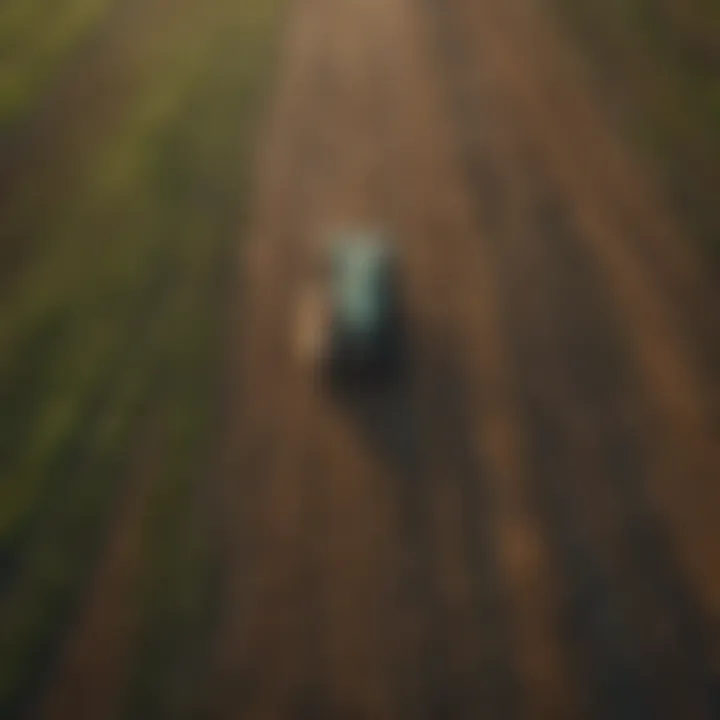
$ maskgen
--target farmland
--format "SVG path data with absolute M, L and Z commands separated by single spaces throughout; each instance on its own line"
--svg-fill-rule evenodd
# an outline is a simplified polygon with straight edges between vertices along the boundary
M 713 205 L 718 181 L 717 6 L 709 1 L 442 0 L 6 0 L 0 4 L 0 718 L 52 720 L 177 719 L 431 720 L 464 718 L 712 720 L 720 715 L 720 307 L 715 260 L 720 216 Z M 336 397 L 292 347 L 308 259 L 333 227 L 384 226 L 396 241 L 411 357 L 398 384 Z
M 712 0 L 631 0 L 627 2 L 576 2 L 558 0 L 558 6 L 593 65 L 597 82 L 616 111 L 616 118 L 657 167 L 661 184 L 667 189 L 670 202 L 678 208 L 715 265 L 720 257 L 720 223 L 716 205 L 717 189 L 720 185 L 720 53 L 720 4 Z

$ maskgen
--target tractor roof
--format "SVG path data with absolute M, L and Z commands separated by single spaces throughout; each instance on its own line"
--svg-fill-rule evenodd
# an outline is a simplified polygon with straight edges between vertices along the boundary
M 384 270 L 391 261 L 393 250 L 381 237 L 368 233 L 356 233 L 339 239 L 333 244 L 333 270 L 335 302 L 343 320 L 355 329 L 370 330 L 384 309 L 386 298 L 386 289 L 383 284 L 387 281 Z

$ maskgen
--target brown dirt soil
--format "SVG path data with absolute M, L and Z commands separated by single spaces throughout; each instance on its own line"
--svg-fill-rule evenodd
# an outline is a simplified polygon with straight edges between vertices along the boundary
M 613 717 L 628 711 L 654 717 L 711 717 L 718 707 L 719 531 L 717 428 L 713 422 L 717 388 L 701 357 L 697 308 L 717 306 L 717 296 L 646 174 L 620 139 L 541 0 L 424 3 L 407 0 L 300 0 L 294 5 L 281 76 L 259 162 L 255 220 L 243 263 L 244 311 L 238 311 L 224 506 L 231 579 L 225 622 L 217 644 L 218 684 L 212 694 L 213 716 L 250 718 Z M 379 223 L 391 227 L 401 245 L 413 343 L 412 368 L 400 387 L 383 395 L 333 399 L 292 351 L 293 319 L 303 283 L 302 262 L 327 227 Z

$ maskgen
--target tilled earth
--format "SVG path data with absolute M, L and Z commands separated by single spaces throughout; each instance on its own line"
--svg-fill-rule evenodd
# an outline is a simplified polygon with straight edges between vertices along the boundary
M 712 309 L 718 305 L 658 193 L 626 150 L 541 1 L 301 0 L 295 6 L 274 108 L 258 173 L 256 223 L 245 261 L 246 300 L 237 316 L 237 383 L 225 478 L 231 588 L 218 656 L 217 713 L 229 717 L 675 717 L 712 717 L 719 711 L 717 635 L 720 589 L 718 457 Z M 342 401 L 329 396 L 292 352 L 290 341 L 306 256 L 321 233 L 340 225 L 379 223 L 392 228 L 402 248 L 413 349 L 409 376 L 393 392 Z
M 720 444 L 718 436 L 718 298 L 657 188 L 618 133 L 545 0 L 296 0 L 291 9 L 280 73 L 258 163 L 253 227 L 243 255 L 236 296 L 225 450 L 216 482 L 227 561 L 227 597 L 214 646 L 207 718 L 715 718 L 720 714 Z M 391 229 L 401 248 L 412 352 L 408 375 L 392 390 L 343 400 L 330 395 L 294 350 L 293 340 L 306 263 L 322 233 L 337 227 L 378 224 Z

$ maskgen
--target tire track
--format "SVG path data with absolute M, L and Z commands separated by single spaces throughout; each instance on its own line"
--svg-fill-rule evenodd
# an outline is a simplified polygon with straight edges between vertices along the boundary
M 486 488 L 471 506 L 477 515 L 487 503 L 493 508 L 480 523 L 492 525 L 492 533 L 479 547 L 488 544 L 497 554 L 495 562 L 507 588 L 507 596 L 501 594 L 495 603 L 509 601 L 512 612 L 512 630 L 503 650 L 512 656 L 511 666 L 516 668 L 522 678 L 521 695 L 515 710 L 528 716 L 573 716 L 577 715 L 575 684 L 556 634 L 561 609 L 557 592 L 557 579 L 544 537 L 545 530 L 533 516 L 533 507 L 524 484 L 523 436 L 508 370 L 504 335 L 500 326 L 500 297 L 493 281 L 493 260 L 482 237 L 490 230 L 482 220 L 477 230 L 461 167 L 453 165 L 453 136 L 446 118 L 447 131 L 435 133 L 446 142 L 437 151 L 445 160 L 445 167 L 436 169 L 433 177 L 438 186 L 452 188 L 443 207 L 438 234 L 445 242 L 447 273 L 444 285 L 451 294 L 458 353 L 473 440 L 473 451 L 481 467 L 486 467 Z M 433 107 L 442 107 L 437 94 L 430 99 Z M 470 515 L 468 522 L 478 522 L 478 517 Z M 435 88 L 443 87 L 439 77 Z
M 443 136 L 445 130 L 433 101 L 432 75 L 422 61 L 425 50 L 414 4 L 397 3 L 391 45 L 398 56 L 396 74 L 390 78 L 394 86 L 388 149 L 393 205 L 398 234 L 407 244 L 405 256 L 408 271 L 409 303 L 417 335 L 413 348 L 414 370 L 406 408 L 399 413 L 408 417 L 405 442 L 411 457 L 404 456 L 400 437 L 395 442 L 389 429 L 385 434 L 385 453 L 402 472 L 395 504 L 405 517 L 411 546 L 428 578 L 423 591 L 431 610 L 423 648 L 427 663 L 418 670 L 425 687 L 407 716 L 475 717 L 479 715 L 499 716 L 510 712 L 513 674 L 508 657 L 507 622 L 499 603 L 503 582 L 492 554 L 496 509 L 491 503 L 483 504 L 488 486 L 486 459 L 478 455 L 474 429 L 463 411 L 462 389 L 466 381 L 453 353 L 459 343 L 457 315 L 457 279 L 451 276 L 451 258 L 457 247 L 457 177 L 448 166 Z
M 231 372 L 230 385 L 236 387 L 228 412 L 230 432 L 227 457 L 221 477 L 228 567 L 226 613 L 216 645 L 215 656 L 217 688 L 209 696 L 212 717 L 234 716 L 240 707 L 244 717 L 271 717 L 284 710 L 302 681 L 303 651 L 307 649 L 301 626 L 304 606 L 285 607 L 295 596 L 297 586 L 304 583 L 306 544 L 302 531 L 307 524 L 304 461 L 311 462 L 312 429 L 308 429 L 311 388 L 300 380 L 288 342 L 300 250 L 306 234 L 313 189 L 305 186 L 318 160 L 313 153 L 312 79 L 318 66 L 321 26 L 309 0 L 292 7 L 286 56 L 269 126 L 258 161 L 257 188 L 253 227 L 242 263 L 242 311 L 238 312 L 235 352 L 236 363 Z

